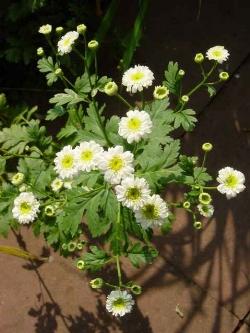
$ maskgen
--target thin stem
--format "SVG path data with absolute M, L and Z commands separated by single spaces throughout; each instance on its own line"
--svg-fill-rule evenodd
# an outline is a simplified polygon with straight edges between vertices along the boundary
M 117 275 L 118 275 L 119 289 L 122 285 L 121 271 L 119 257 L 117 254 L 116 259 Z
M 63 75 L 59 77 L 63 79 L 62 80 L 66 81 L 73 89 L 75 89 L 74 85 L 69 81 L 65 75 Z
M 133 108 L 133 106 L 127 101 L 118 93 L 116 95 L 118 98 L 119 99 L 128 107 L 129 107 L 130 110 L 134 109 Z
M 210 190 L 217 190 L 217 186 L 210 186 L 206 187 L 202 187 L 203 189 Z

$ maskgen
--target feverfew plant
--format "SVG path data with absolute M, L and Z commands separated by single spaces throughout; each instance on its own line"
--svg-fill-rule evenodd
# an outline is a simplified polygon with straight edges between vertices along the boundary
M 205 165 L 206 160 L 213 148 L 209 142 L 202 144 L 203 160 L 181 154 L 180 140 L 174 138 L 175 130 L 192 131 L 197 123 L 196 113 L 189 105 L 195 92 L 200 88 L 206 88 L 211 97 L 215 92 L 214 86 L 228 78 L 228 73 L 216 74 L 216 68 L 230 57 L 228 51 L 222 46 L 211 47 L 206 53 L 207 61 L 201 52 L 193 58 L 201 70 L 201 81 L 189 91 L 183 91 L 182 83 L 186 72 L 175 62 L 169 62 L 162 83 L 146 65 L 136 65 L 121 75 L 121 82 L 115 82 L 106 76 L 100 76 L 97 71 L 97 61 L 98 41 L 87 41 L 85 24 L 79 25 L 76 30 L 67 32 L 61 37 L 47 24 L 38 30 L 44 35 L 54 53 L 54 58 L 47 56 L 41 47 L 39 54 L 38 69 L 45 74 L 49 86 L 60 80 L 65 87 L 63 92 L 55 94 L 50 100 L 52 107 L 48 110 L 45 120 L 50 123 L 61 117 L 65 124 L 53 137 L 47 134 L 46 127 L 42 125 L 34 112 L 26 111 L 14 120 L 12 125 L 0 131 L 0 160 L 1 182 L 0 207 L 0 233 L 6 236 L 10 228 L 24 228 L 23 224 L 30 224 L 36 236 L 42 234 L 50 245 L 64 256 L 74 255 L 77 259 L 75 265 L 79 270 L 96 272 L 113 263 L 117 270 L 117 281 L 105 281 L 99 275 L 89 283 L 92 289 L 111 288 L 106 304 L 107 310 L 115 316 L 123 316 L 132 311 L 135 301 L 132 295 L 139 295 L 143 289 L 133 281 L 125 281 L 122 276 L 121 259 L 128 260 L 136 267 L 153 262 L 159 253 L 151 241 L 154 230 L 170 231 L 174 222 L 174 211 L 176 207 L 182 208 L 190 214 L 195 229 L 202 229 L 203 217 L 211 219 L 214 209 L 210 192 L 216 189 L 230 199 L 245 189 L 243 173 L 230 167 L 220 169 L 214 185 L 209 184 L 212 180 Z M 105 116 L 106 105 L 101 102 L 105 98 L 115 98 L 127 107 L 123 117 L 113 116 L 109 118 Z M 180 202 L 168 202 L 162 192 L 171 183 L 185 185 L 185 194 Z M 79 60 L 79 64 L 83 69 L 82 75 L 75 78 L 73 74 L 65 76 L 67 71 L 62 65 L 73 53 Z M 17 172 L 10 171 L 10 161 L 17 162 Z M 147 88 L 152 97 L 146 102 L 144 93 Z M 210 82 L 210 77 L 216 75 L 218 79 Z M 94 59 L 92 67 L 90 59 Z M 153 85 L 156 80 L 158 85 Z

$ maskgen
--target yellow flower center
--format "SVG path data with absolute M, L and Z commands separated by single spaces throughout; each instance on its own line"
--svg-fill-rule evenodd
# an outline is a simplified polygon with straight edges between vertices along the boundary
M 162 87 L 156 89 L 156 94 L 160 96 L 166 95 L 167 93 L 167 89 Z
M 214 50 L 213 52 L 213 56 L 217 57 L 221 57 L 222 56 L 222 52 L 219 50 Z
M 63 40 L 63 46 L 66 47 L 70 46 L 72 42 L 71 39 L 72 38 L 67 38 Z
M 135 201 L 139 199 L 141 196 L 141 191 L 136 187 L 131 187 L 133 188 L 129 188 L 127 191 L 126 195 L 127 199 Z
M 119 155 L 115 155 L 109 162 L 108 164 L 110 169 L 117 172 L 118 171 L 122 169 L 124 165 L 124 161 L 123 160 Z
M 31 212 L 31 206 L 30 204 L 26 202 L 22 202 L 20 206 L 20 210 L 22 214 L 27 214 Z
M 63 167 L 63 168 L 68 169 L 72 168 L 73 164 L 74 164 L 74 160 L 72 155 L 65 155 L 62 160 L 61 163 Z
M 138 81 L 142 79 L 144 77 L 144 73 L 140 72 L 135 72 L 137 73 L 133 73 L 131 76 L 131 79 L 134 81 Z
M 124 299 L 120 298 L 117 298 L 119 299 L 113 301 L 113 307 L 116 309 L 123 309 L 125 307 L 125 303 Z
M 90 150 L 85 150 L 87 151 L 83 151 L 81 154 L 81 160 L 84 161 L 91 161 L 93 158 L 93 152 Z
M 158 216 L 158 211 L 156 207 L 154 206 L 156 205 L 150 204 L 146 204 L 142 209 L 143 214 L 146 218 L 147 219 L 156 219 Z
M 136 131 L 140 129 L 142 121 L 141 123 L 141 120 L 138 118 L 131 118 L 130 120 L 129 118 L 128 124 L 128 128 L 133 131 Z
M 233 175 L 230 175 L 226 178 L 225 183 L 228 187 L 233 188 L 236 186 L 237 186 L 238 182 L 238 180 L 236 176 L 232 174 Z

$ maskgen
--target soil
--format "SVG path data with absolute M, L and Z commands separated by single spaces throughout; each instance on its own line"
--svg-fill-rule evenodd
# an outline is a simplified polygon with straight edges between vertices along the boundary
M 195 231 L 183 210 L 177 210 L 177 219 L 172 233 L 166 236 L 156 235 L 153 240 L 161 255 L 155 263 L 136 271 L 125 260 L 122 265 L 124 276 L 142 284 L 144 292 L 137 299 L 137 304 L 134 312 L 122 319 L 114 319 L 105 310 L 105 295 L 92 291 L 88 285 L 89 279 L 93 277 L 76 270 L 73 261 L 59 257 L 56 253 L 50 252 L 51 262 L 38 266 L 14 257 L 0 255 L 1 273 L 0 302 L 0 333 L 111 333 L 115 332 L 134 333 L 245 333 L 250 332 L 250 216 L 248 204 L 250 200 L 250 172 L 249 167 L 250 157 L 250 86 L 249 82 L 250 64 L 250 23 L 249 18 L 250 4 L 247 0 L 237 1 L 202 1 L 199 21 L 196 19 L 199 0 L 167 2 L 163 0 L 151 2 L 145 25 L 144 37 L 136 54 L 136 62 L 146 64 L 161 78 L 162 72 L 170 60 L 178 61 L 186 73 L 188 83 L 186 89 L 196 80 L 198 71 L 192 59 L 196 52 L 203 52 L 213 45 L 223 45 L 230 51 L 230 59 L 225 69 L 232 73 L 230 79 L 219 89 L 216 96 L 209 100 L 205 92 L 198 93 L 191 101 L 192 107 L 199 112 L 199 123 L 194 131 L 187 135 L 180 135 L 183 145 L 183 152 L 193 155 L 201 155 L 201 144 L 208 141 L 213 143 L 215 149 L 209 154 L 208 167 L 212 174 L 216 175 L 217 170 L 227 165 L 240 169 L 246 176 L 247 190 L 233 200 L 226 200 L 224 196 L 218 194 L 214 195 L 215 216 L 205 224 L 202 231 Z M 20 234 L 11 234 L 7 240 L 1 240 L 1 244 L 26 247 L 30 251 L 39 255 L 48 251 L 43 239 L 36 239 L 28 228 L 23 228 Z M 118 18 L 125 21 L 124 13 L 130 13 L 128 2 L 124 2 Z M 167 188 L 167 196 L 178 199 L 183 192 Z M 110 279 L 115 278 L 113 270 L 109 268 L 105 273 Z

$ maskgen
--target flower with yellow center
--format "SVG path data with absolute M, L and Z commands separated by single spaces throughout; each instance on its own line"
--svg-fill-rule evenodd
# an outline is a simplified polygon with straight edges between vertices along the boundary
M 245 184 L 244 186 L 245 181 L 245 177 L 243 173 L 234 169 L 230 167 L 226 167 L 222 169 L 220 169 L 218 175 L 217 180 L 219 184 L 217 188 L 219 192 L 226 195 L 227 199 L 233 198 L 234 197 L 245 189 Z
M 32 192 L 22 192 L 14 201 L 14 206 L 12 210 L 13 217 L 18 220 L 19 224 L 26 224 L 34 221 L 39 211 L 39 207 L 40 205 L 38 200 L 37 200 Z
M 78 170 L 78 165 L 75 151 L 74 151 L 70 145 L 64 147 L 61 151 L 56 154 L 56 157 L 54 161 L 55 163 L 55 169 L 61 179 L 70 178 L 71 178 L 77 174 Z
M 145 229 L 155 226 L 161 226 L 169 215 L 169 211 L 166 202 L 158 195 L 153 195 L 149 197 L 145 201 L 141 208 L 135 212 L 136 221 Z
M 123 74 L 122 81 L 122 85 L 124 85 L 125 86 L 127 91 L 132 93 L 136 93 L 137 91 L 141 91 L 144 89 L 142 88 L 147 88 L 152 85 L 152 83 L 154 79 L 154 75 L 153 73 L 147 66 L 135 65 L 135 66 L 129 69 Z
M 103 152 L 103 148 L 98 144 L 94 141 L 92 140 L 88 142 L 87 141 L 79 143 L 81 144 L 75 148 L 75 152 L 77 160 L 79 170 L 82 171 L 86 171 L 88 172 L 97 168 L 98 163 L 100 156 Z
M 225 46 L 214 46 L 207 51 L 206 56 L 209 60 L 214 60 L 221 64 L 222 63 L 227 60 L 229 56 L 229 52 L 223 47 Z
M 126 113 L 126 117 L 122 117 L 119 124 L 119 129 L 118 131 L 119 135 L 126 139 L 128 143 L 137 142 L 138 142 L 143 138 L 144 138 L 149 134 L 151 133 L 152 127 L 152 122 L 150 117 L 148 113 L 144 111 L 135 110 L 131 110 Z
M 72 50 L 72 48 L 75 42 L 78 38 L 79 37 L 79 33 L 75 31 L 69 31 L 63 36 L 61 38 L 58 42 L 58 53 L 61 55 L 67 54 L 71 52 Z
M 131 175 L 134 171 L 133 163 L 134 157 L 132 153 L 128 151 L 123 152 L 123 146 L 116 146 L 108 149 L 109 150 L 104 152 L 99 156 L 98 166 L 104 173 L 104 179 L 108 182 L 112 184 L 119 184 L 122 179 Z
M 123 316 L 128 313 L 130 313 L 134 304 L 134 301 L 132 297 L 127 291 L 115 290 L 108 295 L 106 303 L 106 309 L 110 312 L 115 316 Z
M 58 192 L 62 187 L 63 186 L 63 182 L 60 178 L 56 178 L 52 181 L 51 186 L 51 187 L 54 192 Z
M 129 177 L 122 180 L 121 184 L 116 186 L 115 189 L 117 200 L 122 203 L 123 206 L 136 210 L 143 206 L 144 202 L 149 198 L 150 192 L 149 186 L 145 179 L 132 176 Z

